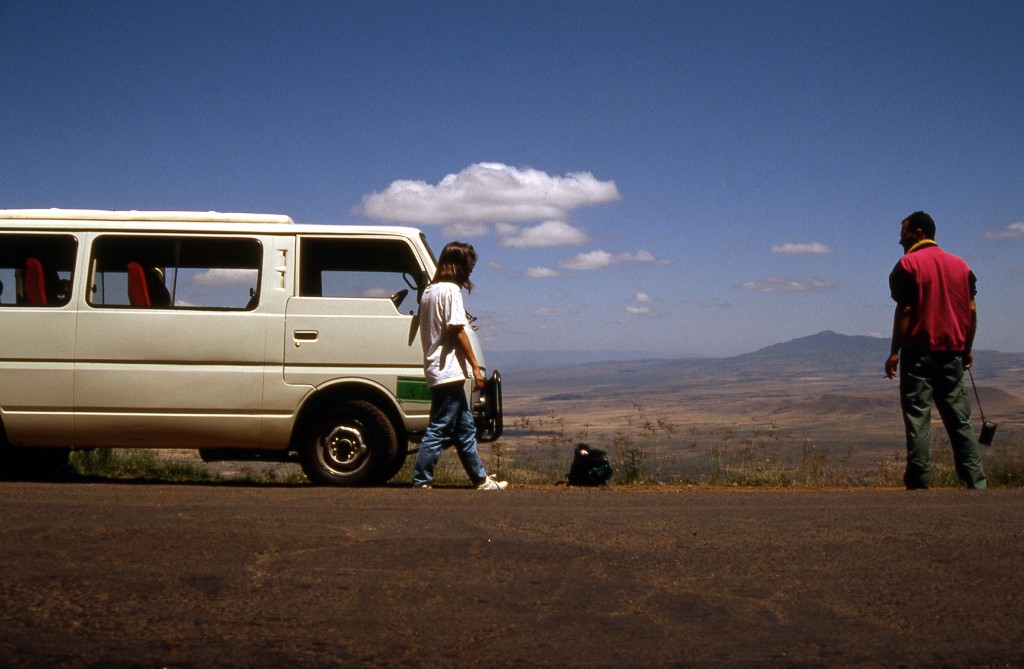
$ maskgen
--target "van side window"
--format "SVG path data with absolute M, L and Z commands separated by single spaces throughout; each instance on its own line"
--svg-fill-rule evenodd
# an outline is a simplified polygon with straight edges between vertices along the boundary
M 388 299 L 397 293 L 410 287 L 409 280 L 416 287 L 420 287 L 422 269 L 412 248 L 403 240 L 347 238 L 349 239 L 305 237 L 300 241 L 299 268 L 299 296 L 311 297 L 364 298 Z
M 108 234 L 98 237 L 92 248 L 89 304 L 98 307 L 133 307 L 159 309 L 245 310 L 257 307 L 262 248 L 258 240 L 247 238 L 123 235 Z
M 15 234 L 2 234 L 0 238 L 0 306 L 60 307 L 70 302 L 77 249 L 77 239 L 68 235 Z

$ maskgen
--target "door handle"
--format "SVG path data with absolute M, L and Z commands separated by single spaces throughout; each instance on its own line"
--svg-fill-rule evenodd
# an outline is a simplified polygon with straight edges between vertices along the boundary
M 303 341 L 315 341 L 318 337 L 318 330 L 297 330 L 292 334 L 296 342 Z

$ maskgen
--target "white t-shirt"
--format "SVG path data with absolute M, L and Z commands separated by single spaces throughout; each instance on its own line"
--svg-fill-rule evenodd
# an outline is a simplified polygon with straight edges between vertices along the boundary
M 469 324 L 463 303 L 460 286 L 449 282 L 439 282 L 428 286 L 425 290 L 420 303 L 419 318 L 420 335 L 424 353 L 424 367 L 427 384 L 431 388 L 440 384 L 466 380 L 473 375 L 468 362 L 457 346 L 456 341 L 459 330 Z

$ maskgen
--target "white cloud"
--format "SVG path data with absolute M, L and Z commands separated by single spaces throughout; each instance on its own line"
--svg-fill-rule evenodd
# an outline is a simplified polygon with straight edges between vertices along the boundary
M 636 304 L 629 304 L 625 306 L 625 311 L 629 314 L 639 316 L 652 316 L 656 314 L 654 308 L 648 305 L 654 302 L 653 298 L 648 294 L 644 292 L 636 292 L 634 300 Z
M 1008 224 L 1005 231 L 991 232 L 984 233 L 986 238 L 994 239 L 1017 238 L 1024 238 L 1024 221 Z
M 648 251 L 641 250 L 634 254 L 624 253 L 616 257 L 621 262 L 654 263 L 662 265 L 667 265 L 672 264 L 666 259 L 658 258 Z
M 370 288 L 363 290 L 359 297 L 368 298 L 387 298 L 394 292 L 387 289 L 380 287 L 376 288 Z
M 501 247 L 526 248 L 537 248 L 559 246 L 578 246 L 587 242 L 589 238 L 585 231 L 561 221 L 545 221 L 536 226 L 523 229 L 509 224 L 499 224 L 496 228 L 496 232 L 503 237 L 500 243 Z
M 567 309 L 557 308 L 538 308 L 533 312 L 535 316 L 542 317 L 561 317 L 567 315 L 568 313 Z
M 758 282 L 747 282 L 740 285 L 741 289 L 757 292 L 812 292 L 824 290 L 838 286 L 839 284 L 810 276 L 806 276 L 801 279 L 785 276 L 773 276 Z
M 207 286 L 250 285 L 255 285 L 258 275 L 257 270 L 213 268 L 191 277 L 191 283 Z
M 488 234 L 489 228 L 487 224 L 483 223 L 452 223 L 445 226 L 444 231 L 446 237 L 451 238 L 475 238 L 482 237 Z
M 477 163 L 456 174 L 448 174 L 436 186 L 423 181 L 403 180 L 394 181 L 383 191 L 364 196 L 361 204 L 353 209 L 354 213 L 374 219 L 413 224 L 429 225 L 459 222 L 498 222 L 548 220 L 562 221 L 572 209 L 618 200 L 621 196 L 614 181 L 600 181 L 588 172 L 570 173 L 564 176 L 553 176 L 533 168 L 517 168 L 499 163 Z
M 603 250 L 596 250 L 591 252 L 581 253 L 561 261 L 559 265 L 563 268 L 580 271 L 597 270 L 606 269 L 614 265 L 630 262 L 639 263 L 647 263 L 670 264 L 667 260 L 657 258 L 649 252 L 641 250 L 634 254 L 626 253 L 615 255 Z
M 525 275 L 528 278 L 544 279 L 553 278 L 560 276 L 559 272 L 553 269 L 544 267 L 533 267 L 526 270 Z
M 590 252 L 578 254 L 559 263 L 564 268 L 576 270 L 591 270 L 604 269 L 611 266 L 614 262 L 612 254 L 602 250 L 596 250 Z
M 772 246 L 771 253 L 796 254 L 826 254 L 834 252 L 831 248 L 823 244 L 816 242 L 811 243 L 786 243 Z

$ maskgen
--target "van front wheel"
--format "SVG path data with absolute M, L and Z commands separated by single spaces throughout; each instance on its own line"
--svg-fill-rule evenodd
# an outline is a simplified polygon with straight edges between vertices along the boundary
M 359 399 L 340 403 L 324 410 L 310 425 L 306 433 L 301 451 L 303 471 L 314 484 L 349 486 L 376 482 L 383 471 L 396 457 L 398 448 L 395 430 L 385 414 L 373 404 Z

